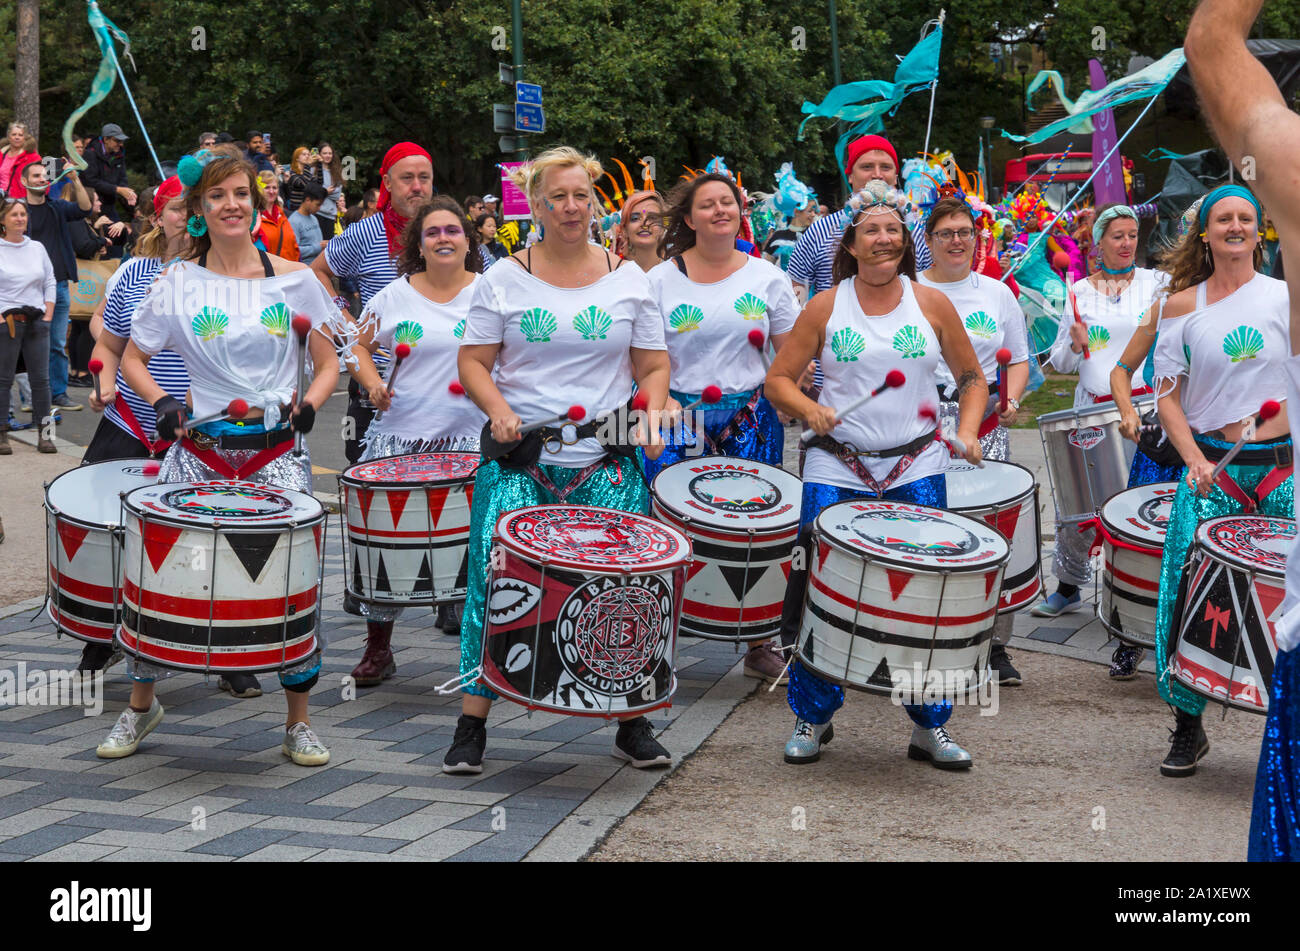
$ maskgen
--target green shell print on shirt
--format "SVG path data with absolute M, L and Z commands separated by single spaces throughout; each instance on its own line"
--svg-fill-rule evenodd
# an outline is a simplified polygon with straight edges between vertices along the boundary
M 1088 333 L 1088 348 L 1090 352 L 1096 352 L 1107 348 L 1111 338 L 1110 332 L 1104 327 L 1096 325 L 1089 327 Z
M 228 315 L 219 309 L 205 306 L 191 321 L 191 326 L 194 333 L 201 341 L 207 342 L 224 335 L 229 323 Z
M 990 339 L 996 334 L 998 328 L 995 320 L 985 312 L 977 311 L 967 315 L 964 322 L 965 327 L 970 335 Z
M 454 336 L 458 339 L 463 338 L 466 326 L 466 319 L 461 319 L 455 326 L 453 330 Z
M 558 324 L 555 315 L 543 308 L 531 308 L 523 312 L 520 323 L 520 330 L 527 342 L 549 342 L 552 336 L 557 330 Z
M 605 339 L 613 323 L 612 316 L 594 305 L 585 309 L 573 318 L 574 327 L 586 340 Z
M 408 320 L 399 322 L 394 329 L 394 344 L 400 344 L 404 343 L 414 348 L 424 335 L 423 327 L 417 322 Z
M 678 333 L 684 333 L 698 329 L 704 317 L 703 311 L 699 308 L 691 305 L 683 304 L 675 308 L 670 314 L 669 319 L 670 326 Z
M 746 293 L 734 302 L 734 309 L 746 320 L 760 320 L 765 316 L 767 309 L 766 302 L 751 293 Z
M 919 329 L 914 325 L 909 324 L 901 328 L 894 336 L 892 342 L 892 347 L 900 353 L 904 359 L 925 357 L 925 338 Z
M 843 328 L 835 332 L 831 339 L 831 348 L 838 362 L 855 362 L 866 347 L 864 338 L 857 332 L 849 328 Z
M 1245 360 L 1257 358 L 1264 348 L 1264 340 L 1261 333 L 1257 329 L 1242 325 L 1226 336 L 1223 342 L 1223 350 L 1230 358 L 1234 364 Z
M 288 306 L 284 302 L 279 302 L 264 309 L 259 316 L 262 324 L 271 335 L 282 338 L 287 336 L 292 318 L 292 314 Z

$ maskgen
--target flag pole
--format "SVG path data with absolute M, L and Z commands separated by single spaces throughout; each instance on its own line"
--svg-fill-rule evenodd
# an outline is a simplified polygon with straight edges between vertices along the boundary
M 937 83 L 937 74 L 931 85 L 931 93 L 925 138 L 924 143 L 923 154 L 929 155 L 929 146 Z M 941 29 L 946 15 L 946 9 L 941 9 L 938 19 L 938 28 Z M 936 75 L 937 73 L 937 60 L 936 62 Z

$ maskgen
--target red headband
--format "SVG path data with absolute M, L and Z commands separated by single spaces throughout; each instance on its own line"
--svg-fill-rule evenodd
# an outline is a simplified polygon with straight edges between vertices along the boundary
M 855 140 L 850 144 L 846 154 L 845 176 L 849 177 L 850 173 L 858 158 L 868 151 L 877 150 L 886 152 L 892 159 L 897 170 L 899 165 L 896 150 L 888 140 L 881 136 L 875 135 L 865 135 Z
M 169 201 L 178 197 L 182 194 L 183 186 L 177 176 L 172 176 L 159 185 L 156 189 L 153 197 L 154 215 L 160 215 Z
M 382 211 L 389 203 L 389 193 L 382 177 L 386 175 L 395 164 L 405 158 L 413 156 L 421 156 L 433 163 L 431 157 L 424 148 L 412 142 L 406 141 L 398 143 L 391 147 L 385 155 L 380 169 L 381 181 L 378 199 L 378 210 Z

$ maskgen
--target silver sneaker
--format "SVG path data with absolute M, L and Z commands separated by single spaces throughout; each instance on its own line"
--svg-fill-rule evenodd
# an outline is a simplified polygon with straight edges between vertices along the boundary
M 928 760 L 938 769 L 965 769 L 971 767 L 973 762 L 971 754 L 957 744 L 951 737 L 943 725 L 929 730 L 915 725 L 908 749 L 908 758 L 916 760 Z
M 97 756 L 101 758 L 122 758 L 135 753 L 141 740 L 158 726 L 163 720 L 164 710 L 155 696 L 148 711 L 143 713 L 136 712 L 129 707 L 121 714 L 105 740 L 96 749 Z
M 329 751 L 306 723 L 300 721 L 292 725 L 288 730 L 282 745 L 282 752 L 293 760 L 296 764 L 306 766 L 316 766 L 323 765 L 329 761 L 330 755 Z
M 812 724 L 808 721 L 799 719 L 791 739 L 785 745 L 784 756 L 785 762 L 793 764 L 806 764 L 819 760 L 821 746 L 830 742 L 833 737 L 833 727 L 830 721 L 821 725 Z

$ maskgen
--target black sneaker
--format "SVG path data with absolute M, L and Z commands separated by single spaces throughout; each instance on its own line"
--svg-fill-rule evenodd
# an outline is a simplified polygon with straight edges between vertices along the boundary
M 114 644 L 86 643 L 77 670 L 81 672 L 90 672 L 104 670 L 123 659 L 123 651 Z
M 634 719 L 621 721 L 618 728 L 613 755 L 629 762 L 636 768 L 658 767 L 671 765 L 671 754 L 654 738 L 653 729 L 648 719 L 642 716 Z
M 1171 751 L 1161 765 L 1160 771 L 1163 776 L 1180 777 L 1193 775 L 1197 768 L 1197 762 L 1207 754 L 1210 746 L 1199 715 L 1191 715 L 1180 709 L 1175 708 L 1176 728 L 1170 731 L 1171 737 Z
M 997 683 L 1002 686 L 1014 686 L 1023 684 L 1021 676 L 1011 662 L 1004 645 L 993 645 L 988 662 Z
M 1119 647 L 1114 651 L 1109 668 L 1109 676 L 1112 680 L 1123 681 L 1134 679 L 1138 674 L 1138 665 L 1144 657 L 1145 652 L 1143 648 L 1125 644 Z
M 451 747 L 445 757 L 442 771 L 448 774 L 478 774 L 482 772 L 482 761 L 486 743 L 486 719 L 462 714 L 458 720 Z
M 434 625 L 441 630 L 447 636 L 459 638 L 461 633 L 461 621 L 464 603 L 457 603 L 438 606 Z
M 259 683 L 255 676 L 247 673 L 228 673 L 220 678 L 218 684 L 219 689 L 229 693 L 236 698 L 243 699 L 258 697 L 263 694 Z

